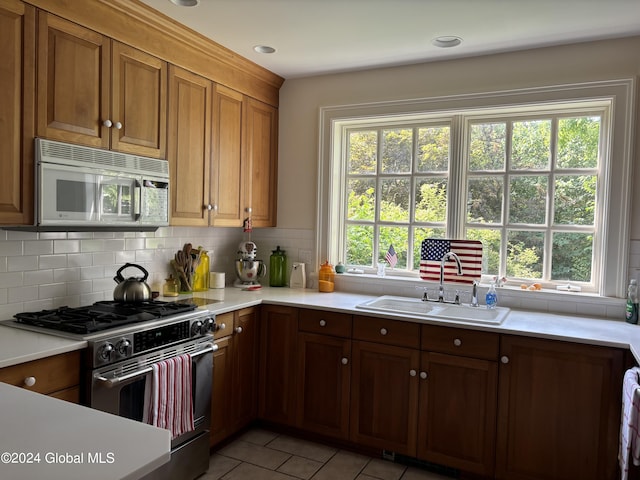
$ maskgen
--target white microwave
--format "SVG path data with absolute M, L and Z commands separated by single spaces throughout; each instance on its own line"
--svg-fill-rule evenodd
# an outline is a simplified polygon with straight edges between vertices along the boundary
M 60 228 L 70 229 L 115 229 L 148 230 L 169 224 L 169 170 L 167 161 L 41 139 L 36 139 L 36 225 L 45 229 Z

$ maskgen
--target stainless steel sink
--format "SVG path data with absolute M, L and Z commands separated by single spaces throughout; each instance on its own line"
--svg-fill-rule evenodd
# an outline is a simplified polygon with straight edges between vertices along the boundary
M 415 298 L 391 296 L 382 296 L 355 306 L 357 308 L 372 311 L 408 315 L 447 321 L 486 324 L 501 324 L 509 313 L 511 309 L 504 307 L 497 307 L 493 309 L 488 309 L 484 306 L 476 307 L 465 305 L 457 305 L 427 302 Z

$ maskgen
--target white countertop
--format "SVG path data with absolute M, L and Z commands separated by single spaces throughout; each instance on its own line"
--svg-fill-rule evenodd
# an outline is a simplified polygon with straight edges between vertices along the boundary
M 85 348 L 87 345 L 87 341 L 77 340 L 73 340 L 51 335 L 32 332 L 4 326 L 0 324 L 0 368 L 22 363 L 50 356 L 64 353 Z
M 256 291 L 244 291 L 238 288 L 229 287 L 224 289 L 214 289 L 203 292 L 195 292 L 192 296 L 199 299 L 208 299 L 214 302 L 202 306 L 217 314 L 265 303 L 305 308 L 319 309 L 398 319 L 438 325 L 458 326 L 464 328 L 520 335 L 629 349 L 640 363 L 640 326 L 620 321 L 591 317 L 546 313 L 512 309 L 510 314 L 501 325 L 484 325 L 461 322 L 457 323 L 413 317 L 406 314 L 399 315 L 379 313 L 355 308 L 360 304 L 378 296 L 342 292 L 322 293 L 309 289 L 271 288 L 265 287 Z M 66 339 L 55 336 L 25 331 L 0 325 L 0 368 L 68 351 L 85 348 L 86 342 Z M 177 299 L 160 297 L 160 300 L 171 301 Z M 191 296 L 182 295 L 177 300 Z
M 133 480 L 142 477 L 170 460 L 171 436 L 169 431 L 39 394 L 20 388 L 0 383 L 0 409 L 3 413 L 0 417 L 0 478 L 14 480 L 46 479 L 51 480 L 113 480 L 118 479 Z

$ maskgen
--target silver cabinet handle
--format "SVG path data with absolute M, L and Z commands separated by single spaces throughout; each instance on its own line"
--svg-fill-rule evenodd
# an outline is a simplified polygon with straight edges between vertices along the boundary
M 385 328 L 381 328 L 380 333 L 380 334 L 384 336 L 388 334 L 388 330 Z
M 501 359 L 501 363 L 506 364 L 510 363 L 509 362 L 509 357 L 507 356 L 502 356 Z
M 344 356 L 341 360 L 342 365 L 347 365 L 348 363 L 348 359 L 345 357 Z
M 243 328 L 240 326 L 239 326 L 234 329 L 235 333 L 239 334 L 243 332 Z
M 462 341 L 460 339 L 456 338 L 453 342 L 454 346 L 458 347 L 462 345 Z
M 206 207 L 207 210 L 209 211 L 213 210 L 213 206 L 211 204 L 207 204 Z
M 322 327 L 325 327 L 326 326 L 326 322 L 324 319 L 319 321 L 319 325 Z
M 30 376 L 25 378 L 23 383 L 24 383 L 25 386 L 30 387 L 34 386 L 36 383 L 36 378 L 32 376 Z
M 421 372 L 420 373 L 420 378 L 424 380 L 425 378 L 426 380 L 428 376 L 427 372 L 423 371 Z
M 116 129 L 121 130 L 123 126 L 121 122 L 116 122 L 114 125 Z
M 109 119 L 103 121 L 103 126 L 108 127 L 106 128 L 111 128 L 113 125 L 112 121 Z
M 411 369 L 409 373 L 411 377 L 415 377 L 417 375 L 417 371 L 413 369 Z

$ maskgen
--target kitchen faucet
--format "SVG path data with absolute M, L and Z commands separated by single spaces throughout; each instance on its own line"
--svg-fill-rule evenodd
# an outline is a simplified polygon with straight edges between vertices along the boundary
M 444 289 L 443 285 L 444 277 L 444 267 L 446 262 L 449 258 L 453 258 L 456 261 L 458 270 L 457 275 L 460 276 L 463 274 L 461 263 L 458 256 L 453 252 L 449 251 L 442 258 L 440 268 L 439 286 L 438 295 L 438 302 L 444 302 Z

